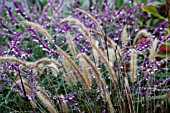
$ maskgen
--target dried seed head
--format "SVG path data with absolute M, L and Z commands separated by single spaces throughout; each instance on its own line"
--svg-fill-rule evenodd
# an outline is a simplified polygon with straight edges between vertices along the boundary
M 91 19 L 94 23 L 99 29 L 103 37 L 103 38 L 107 38 L 101 26 L 97 20 L 92 16 L 88 13 L 84 11 L 81 9 L 77 8 L 78 11 L 84 14 Z
M 71 38 L 70 34 L 68 32 L 66 36 L 66 37 L 69 44 L 69 45 L 71 52 L 74 56 L 75 58 L 77 54 L 75 47 L 75 45 L 72 39 Z
M 101 89 L 99 90 L 101 90 L 101 94 L 106 101 L 106 90 L 104 80 L 102 80 L 101 75 L 99 71 L 88 57 L 84 54 L 82 54 L 82 56 L 85 60 L 89 66 L 91 66 L 92 69 L 96 76 L 98 84 L 99 84 Z
M 121 40 L 123 45 L 127 45 L 128 41 L 127 42 L 128 38 L 127 27 L 125 26 L 122 33 L 122 37 Z
M 88 84 L 91 90 L 91 80 L 89 72 L 87 69 L 87 65 L 88 66 L 84 58 L 80 57 L 82 58 L 79 58 L 79 60 L 81 64 L 84 76 L 84 77 L 86 80 L 86 81 Z
M 77 19 L 70 17 L 68 17 L 66 18 L 60 21 L 62 22 L 59 24 L 69 23 L 77 26 L 79 31 L 80 32 L 90 40 L 91 38 L 89 30 Z
M 95 62 L 98 67 L 99 64 L 99 55 L 95 49 L 93 47 L 92 50 Z M 96 46 L 99 47 L 99 42 L 97 40 L 93 40 Z
M 75 76 L 71 70 L 70 65 L 69 65 L 67 60 L 63 59 L 62 60 L 63 64 L 69 76 L 75 85 L 77 85 L 77 80 Z
M 14 62 L 15 63 L 23 65 L 21 66 L 26 66 L 25 62 L 24 62 L 21 60 L 15 57 L 9 56 L 2 56 L 4 57 L 0 56 L 0 62 Z
M 58 61 L 54 59 L 48 58 L 44 57 L 46 58 L 42 58 L 36 61 L 35 63 L 37 66 L 42 63 L 46 62 L 50 63 L 54 63 L 56 65 L 61 66 L 61 65 Z
M 63 76 L 68 85 L 71 86 L 71 82 L 69 78 L 63 70 L 62 73 L 63 71 Z
M 98 47 L 97 48 L 93 42 L 90 42 L 92 47 L 96 50 L 105 64 L 108 71 L 110 75 L 113 82 L 117 83 L 117 79 L 114 73 L 114 72 L 111 67 L 108 61 L 104 55 L 104 54 Z
M 27 94 L 29 94 L 33 92 L 33 88 L 28 82 L 23 79 L 22 80 L 24 87 L 25 90 Z M 17 85 L 21 85 L 22 84 L 20 79 L 19 79 L 14 83 L 13 83 L 12 87 L 16 87 Z
M 50 42 L 52 39 L 51 35 L 45 30 L 47 29 L 45 29 L 40 25 L 36 23 L 27 21 L 23 21 L 24 24 L 28 26 L 30 26 L 36 29 L 40 32 L 46 37 L 47 37 Z
M 147 30 L 140 30 L 137 34 L 135 38 L 134 39 L 133 45 L 135 45 L 139 39 L 144 38 L 149 38 L 151 36 L 151 32 L 150 34 Z
M 56 111 L 54 104 L 51 102 L 49 101 L 53 101 L 51 99 L 49 100 L 50 99 L 45 97 L 49 97 L 41 91 L 38 91 L 36 94 L 36 95 L 47 108 L 48 109 L 50 113 L 57 113 L 57 109 Z
M 149 58 L 149 59 L 151 63 L 154 59 L 156 54 L 156 50 L 158 42 L 158 39 L 156 37 L 155 39 L 152 43 L 150 51 Z
M 131 52 L 131 60 L 130 65 L 131 73 L 130 71 L 131 75 L 131 81 L 134 83 L 136 81 L 136 77 L 137 65 L 137 54 L 135 49 L 132 49 Z
M 64 56 L 71 65 L 76 72 L 81 81 L 83 85 L 86 89 L 88 91 L 90 91 L 90 87 L 88 87 L 88 84 L 84 78 L 81 72 L 78 67 L 75 63 L 70 57 L 69 55 L 65 53 L 62 49 L 57 46 L 56 46 L 58 51 Z

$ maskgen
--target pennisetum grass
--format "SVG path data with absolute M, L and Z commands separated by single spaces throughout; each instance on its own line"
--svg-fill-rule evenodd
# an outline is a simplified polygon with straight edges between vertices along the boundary
M 95 18 L 88 13 L 84 11 L 81 9 L 77 8 L 78 11 L 84 14 L 91 19 L 98 28 L 100 31 L 105 43 L 105 45 L 107 52 L 107 57 L 109 61 L 108 45 L 107 42 L 107 36 L 101 26 Z
M 67 60 L 66 59 L 62 59 L 63 64 L 66 70 L 66 71 L 71 79 L 76 86 L 77 84 L 77 80 L 75 76 L 71 70 L 70 66 L 69 65 Z
M 59 62 L 53 59 L 47 58 L 42 58 L 34 62 L 29 62 L 23 61 L 15 57 L 7 56 L 2 56 L 4 57 L 0 57 L 0 61 L 3 62 L 10 62 L 8 61 L 20 64 L 24 67 L 33 68 L 38 67 L 39 64 L 40 66 L 40 64 L 45 62 L 52 63 L 53 63 L 58 66 L 61 66 L 60 63 L 57 63 Z
M 15 57 L 9 56 L 0 56 L 0 61 L 3 62 L 10 62 L 8 61 L 20 64 L 23 66 L 26 66 L 26 63 L 19 59 Z
M 43 28 L 43 27 L 36 23 L 28 21 L 23 21 L 24 24 L 28 26 L 32 27 L 36 29 L 43 34 L 43 35 L 47 37 L 50 42 L 52 39 L 51 35 L 46 31 L 47 30 Z
M 152 62 L 154 60 L 156 53 L 156 51 L 158 40 L 159 39 L 155 38 L 151 45 L 151 47 L 149 57 L 150 62 Z
M 137 51 L 134 49 L 132 49 L 131 52 L 131 57 L 130 66 L 131 72 L 130 70 L 131 76 L 131 80 L 133 84 L 136 80 L 137 68 Z
M 71 86 L 71 82 L 69 78 L 63 70 L 62 69 L 62 74 L 64 75 L 62 75 L 69 86 Z
M 58 113 L 58 112 L 55 108 L 54 104 L 51 102 L 49 101 L 53 101 L 49 98 L 48 97 L 46 93 L 43 93 L 45 92 L 41 90 L 37 92 L 36 93 L 37 99 L 38 97 L 41 101 L 47 108 L 50 113 Z
M 47 67 L 52 69 L 52 73 L 56 78 L 59 72 L 59 70 L 57 66 L 53 63 L 52 63 L 48 65 L 47 66 Z
M 58 47 L 57 48 L 57 49 L 67 60 L 72 66 L 75 70 L 81 81 L 83 85 L 86 89 L 86 90 L 90 91 L 90 88 L 88 84 L 84 78 L 78 67 L 74 62 L 69 56 L 69 55 L 66 54 L 63 50 Z
M 96 50 L 102 59 L 108 70 L 110 75 L 113 82 L 117 83 L 117 79 L 112 69 L 111 68 L 111 67 L 108 61 L 102 52 L 101 50 L 100 52 L 100 49 L 96 47 L 94 43 L 92 42 L 90 42 L 92 47 Z
M 75 58 L 77 54 L 74 43 L 72 39 L 70 34 L 68 32 L 66 35 L 67 40 L 69 44 L 71 53 L 74 55 Z
M 85 77 L 87 84 L 88 82 L 88 84 L 91 89 L 92 82 L 91 84 L 91 79 L 90 74 L 87 69 L 88 66 L 85 60 L 84 59 L 84 58 L 79 57 L 79 60 L 81 64 L 84 76 L 84 79 Z
M 104 99 L 108 102 L 109 106 L 110 112 L 114 113 L 115 111 L 113 107 L 112 103 L 110 99 L 110 95 L 109 97 L 106 87 L 105 89 L 105 84 L 106 84 L 104 79 L 101 78 L 101 75 L 99 71 L 92 62 L 93 61 L 90 61 L 88 57 L 84 54 L 82 54 L 82 56 L 89 65 L 89 67 L 90 65 L 97 78 L 98 83 L 100 84 L 101 90 L 101 94 Z
M 151 32 L 150 34 L 147 30 L 143 29 L 144 30 L 140 30 L 135 37 L 133 43 L 133 45 L 135 45 L 139 39 L 145 38 L 149 38 L 151 36 Z
M 89 58 L 84 54 L 80 55 L 83 57 L 89 66 L 91 66 L 91 67 L 97 78 L 97 82 L 100 83 L 101 87 L 102 94 L 101 92 L 102 96 L 103 94 L 104 99 L 106 99 L 106 93 L 104 84 L 102 80 L 101 75 L 99 71 L 92 62 L 93 61 L 89 60 Z
M 78 28 L 79 32 L 80 32 L 89 39 L 91 39 L 91 37 L 88 29 L 77 19 L 70 17 L 68 17 L 66 18 L 62 20 L 61 20 L 60 24 L 68 23 L 78 26 Z
M 51 63 L 51 64 L 44 66 L 41 68 L 41 73 L 39 77 L 41 77 L 44 73 L 46 70 L 51 69 L 52 71 L 52 75 L 56 77 L 57 77 L 58 73 L 59 73 L 59 69 L 58 68 L 55 64 Z M 35 75 L 35 77 L 36 77 L 36 76 Z
M 122 43 L 124 46 L 127 45 L 128 41 L 128 36 L 127 29 L 126 25 L 123 29 L 122 35 L 121 39 Z
M 99 56 L 97 52 L 94 48 L 92 48 L 94 59 L 96 65 L 98 66 L 99 64 Z M 97 40 L 92 41 L 94 42 L 97 47 L 98 47 L 99 43 Z
M 95 18 L 88 13 L 86 12 L 81 9 L 77 8 L 77 10 L 85 15 L 90 18 L 99 29 L 101 33 L 104 38 L 106 37 L 105 34 L 105 33 L 102 28 L 101 26 Z
M 45 62 L 49 63 L 53 63 L 58 66 L 61 66 L 61 64 L 56 60 L 48 58 L 42 58 L 36 61 L 35 62 L 36 65 L 38 65 Z

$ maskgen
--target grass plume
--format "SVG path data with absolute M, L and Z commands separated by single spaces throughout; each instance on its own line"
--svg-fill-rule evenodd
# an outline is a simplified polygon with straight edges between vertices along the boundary
M 65 53 L 62 49 L 56 46 L 58 51 L 63 55 L 72 66 L 75 70 L 81 81 L 83 85 L 86 89 L 86 90 L 90 91 L 90 88 L 88 84 L 84 78 L 81 72 L 78 67 L 70 57 L 70 56 Z
M 137 53 L 135 49 L 132 49 L 131 52 L 131 57 L 130 66 L 131 72 L 130 70 L 131 76 L 131 80 L 133 84 L 136 80 L 136 76 L 137 72 L 136 74 L 137 70 Z
M 154 60 L 156 52 L 157 44 L 158 44 L 158 40 L 159 39 L 155 38 L 151 45 L 151 47 L 149 57 L 150 62 L 152 62 Z
M 36 94 L 36 95 L 47 108 L 50 113 L 58 113 L 57 110 L 56 110 L 54 105 L 49 101 L 47 97 L 49 97 L 41 91 L 38 91 Z
M 92 42 L 91 41 L 91 46 L 96 50 L 102 59 L 107 68 L 113 82 L 117 83 L 117 79 L 108 61 L 104 55 L 99 48 L 97 48 L 95 44 Z
M 70 17 L 68 17 L 66 18 L 62 20 L 61 20 L 60 24 L 68 23 L 78 26 L 78 28 L 79 32 L 80 32 L 90 40 L 91 38 L 89 30 L 81 23 L 78 19 Z
M 147 30 L 143 29 L 144 30 L 140 30 L 135 37 L 133 43 L 133 45 L 135 45 L 139 39 L 145 38 L 149 38 L 151 36 L 151 32 L 150 34 Z
M 68 32 L 66 35 L 67 40 L 69 44 L 71 53 L 74 55 L 75 58 L 77 54 L 73 40 L 71 38 L 70 34 Z
M 71 70 L 71 69 L 66 59 L 62 59 L 63 64 L 66 70 L 66 71 L 71 79 L 76 86 L 77 82 L 77 81 L 75 76 Z
M 123 29 L 121 40 L 123 45 L 127 45 L 128 41 L 128 36 L 127 29 L 126 25 Z
M 47 29 L 45 29 L 40 25 L 36 23 L 28 21 L 24 21 L 22 22 L 26 25 L 34 28 L 44 35 L 44 36 L 48 38 L 49 41 L 53 40 L 52 39 L 51 35 L 45 30 Z

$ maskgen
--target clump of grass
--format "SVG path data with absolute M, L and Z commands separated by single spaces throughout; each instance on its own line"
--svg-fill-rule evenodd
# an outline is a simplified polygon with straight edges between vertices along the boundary
M 59 112 L 55 109 L 55 105 L 49 101 L 52 101 L 48 96 L 45 92 L 44 94 L 44 91 L 40 90 L 41 91 L 36 92 L 37 99 L 38 97 L 41 101 L 47 108 L 50 113 L 56 113 Z
M 59 51 L 67 60 L 72 66 L 75 70 L 77 73 L 77 74 L 79 77 L 84 87 L 89 91 L 90 91 L 90 88 L 88 84 L 80 71 L 78 67 L 74 62 L 69 56 L 69 55 L 66 54 L 63 50 L 58 47 L 57 46 L 57 50 L 59 50 Z

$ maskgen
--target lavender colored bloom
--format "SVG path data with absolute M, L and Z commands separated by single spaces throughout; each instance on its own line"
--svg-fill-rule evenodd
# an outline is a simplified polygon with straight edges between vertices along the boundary
M 127 4 L 124 4 L 117 12 L 115 16 L 120 14 L 121 11 L 126 8 Z
M 131 21 L 126 24 L 129 25 L 131 24 L 138 18 L 143 14 L 139 13 L 131 20 Z
M 102 113 L 106 113 L 106 110 L 103 110 Z
M 10 34 L 14 34 L 5 24 L 0 18 L 0 23 L 4 29 L 10 33 Z
M 153 84 L 151 86 L 152 89 L 155 85 L 157 85 L 163 81 L 159 79 L 160 80 L 158 80 Z
M 9 7 L 5 6 L 5 7 L 7 11 L 7 15 L 10 19 L 12 21 L 12 25 L 16 24 L 15 23 L 14 20 L 15 22 L 15 17 L 13 15 L 11 11 L 11 7 Z
M 12 43 L 13 44 L 10 44 L 9 52 L 7 53 L 11 53 L 12 49 L 14 49 L 16 45 L 19 40 L 19 37 L 22 33 L 22 31 L 18 32 L 15 36 L 15 38 Z
M 160 28 L 166 25 L 168 21 L 163 21 L 165 22 L 160 23 L 158 27 L 153 31 L 152 36 L 156 34 L 158 31 L 159 33 Z
M 91 98 L 87 98 L 89 99 L 86 101 L 90 102 L 91 100 Z
M 170 81 L 170 77 L 166 78 L 163 82 L 163 84 L 165 84 Z
M 29 56 L 31 54 L 30 49 L 31 48 L 27 48 L 26 52 Z
M 139 94 L 141 96 L 145 96 L 146 94 L 147 93 L 141 91 L 136 94 Z
M 22 16 L 26 19 L 30 21 L 31 21 L 30 17 L 29 17 L 22 11 L 17 3 L 18 2 L 14 2 L 14 5 L 16 8 L 17 13 L 21 14 L 21 16 Z
M 35 99 L 35 94 L 31 93 L 33 94 L 29 94 L 25 95 L 27 96 L 30 101 L 31 99 L 31 101 Z
M 4 90 L 3 89 L 2 85 L 1 87 L 0 85 L 0 91 Z
M 151 73 L 153 70 L 153 68 L 148 71 L 150 72 L 146 72 L 148 73 L 138 82 L 141 83 L 142 82 L 147 81 L 148 77 L 153 74 Z
M 164 43 L 170 39 L 170 34 L 168 34 L 164 39 L 158 42 L 159 46 L 160 45 Z
M 42 15 L 42 19 L 45 20 L 46 20 L 48 11 L 50 7 L 50 6 L 49 2 L 46 6 Z
M 115 41 L 119 39 L 116 39 L 120 36 L 122 31 L 119 31 L 115 36 L 113 39 Z

